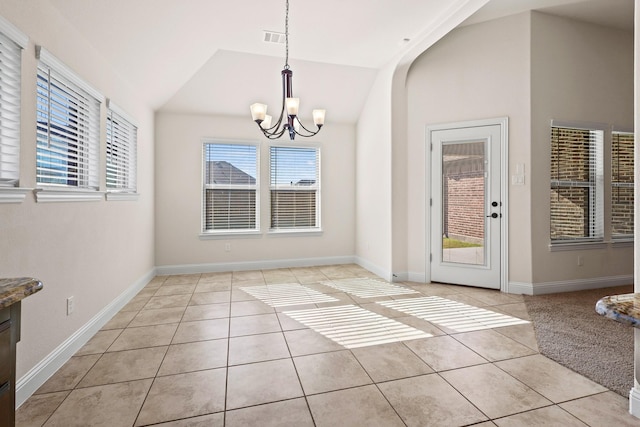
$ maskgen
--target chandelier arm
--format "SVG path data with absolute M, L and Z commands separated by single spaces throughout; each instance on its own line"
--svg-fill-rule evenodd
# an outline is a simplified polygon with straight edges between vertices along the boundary
M 285 104 L 286 91 L 284 85 L 284 74 L 283 76 L 283 81 L 282 102 L 281 106 L 282 105 L 279 117 L 275 124 L 268 128 L 260 128 L 262 129 L 264 134 L 266 135 L 268 134 L 264 132 L 265 130 L 270 134 L 276 134 L 278 129 L 282 123 L 284 118 Z M 283 131 L 279 134 L 282 135 L 284 131 Z
M 301 137 L 306 138 L 312 137 L 316 135 L 319 131 L 317 131 L 307 135 L 305 134 L 300 133 L 296 131 L 295 130 L 295 134 Z
M 284 127 L 278 132 L 270 132 L 272 133 L 266 132 L 264 129 L 263 132 L 264 136 L 271 140 L 279 139 L 284 133 L 287 129 L 288 128 Z
M 282 76 L 282 91 L 281 110 L 278 119 L 275 124 L 265 130 L 270 134 L 276 134 L 279 127 L 282 125 L 284 117 L 285 107 L 285 100 L 287 95 L 286 74 L 284 69 L 281 74 Z M 282 130 L 279 134 L 281 135 L 285 132 Z M 264 134 L 267 135 L 267 133 Z
M 318 126 L 318 128 L 315 132 L 306 128 L 298 118 L 298 123 L 302 129 L 303 129 L 307 132 L 313 135 L 309 135 L 311 136 L 317 134 L 320 130 L 321 126 Z M 301 133 L 300 135 L 302 136 Z
M 311 131 L 302 125 L 298 119 L 299 128 L 303 129 L 306 133 L 304 133 L 300 130 L 293 127 L 293 130 L 295 134 L 306 138 L 314 136 L 320 131 L 320 128 L 314 132 L 315 131 Z
M 274 132 L 276 131 L 270 132 L 270 131 L 259 126 L 260 130 L 262 131 L 263 135 L 269 139 L 276 139 L 282 136 L 283 135 L 286 128 L 281 129 L 279 132 Z
M 272 132 L 270 133 L 275 133 L 282 123 L 284 115 L 284 108 L 281 112 L 279 117 L 275 124 L 270 127 L 271 128 L 265 128 L 267 129 L 261 127 L 261 129 L 268 131 Z
M 260 128 L 263 134 L 270 139 L 275 139 L 281 137 L 287 129 L 287 127 L 285 126 L 278 130 L 276 126 L 273 127 L 268 129 L 265 129 L 261 127 Z

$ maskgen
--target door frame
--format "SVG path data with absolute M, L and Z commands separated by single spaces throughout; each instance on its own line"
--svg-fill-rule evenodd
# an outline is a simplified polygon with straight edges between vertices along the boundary
M 496 125 L 500 126 L 500 196 L 502 204 L 502 215 L 500 219 L 500 291 L 508 294 L 509 288 L 508 277 L 508 227 L 509 211 L 508 190 L 509 186 L 508 149 L 508 116 L 495 118 L 438 124 L 426 126 L 425 137 L 425 202 L 425 266 L 425 280 L 428 284 L 431 280 L 431 229 L 432 225 L 431 206 L 433 194 L 431 190 L 432 176 L 431 168 L 432 154 L 431 146 L 432 142 L 432 133 L 436 131 Z

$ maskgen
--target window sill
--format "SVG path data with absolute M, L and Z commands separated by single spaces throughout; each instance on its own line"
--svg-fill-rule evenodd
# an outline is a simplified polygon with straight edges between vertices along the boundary
M 34 190 L 37 202 L 74 202 L 97 201 L 104 200 L 104 193 L 99 191 L 85 190 L 57 189 L 49 188 L 39 188 Z
M 583 250 L 606 249 L 609 245 L 607 242 L 599 241 L 597 242 L 588 242 L 566 243 L 550 243 L 549 248 L 550 252 L 565 251 Z
M 632 239 L 621 239 L 615 240 L 615 238 L 612 242 L 612 247 L 617 248 L 623 248 L 634 247 L 634 240 Z
M 109 201 L 137 201 L 139 198 L 139 193 L 117 192 L 107 192 L 106 195 L 106 200 Z
M 20 203 L 24 201 L 27 193 L 33 190 L 32 188 L 6 187 L 0 187 L 0 203 Z
M 201 240 L 231 239 L 236 238 L 236 239 L 249 238 L 262 238 L 262 233 L 258 230 L 254 230 L 250 231 L 231 231 L 209 232 L 204 232 L 200 233 L 199 238 Z
M 268 235 L 270 237 L 295 237 L 318 236 L 322 236 L 323 232 L 322 229 L 279 229 L 277 230 L 269 230 Z

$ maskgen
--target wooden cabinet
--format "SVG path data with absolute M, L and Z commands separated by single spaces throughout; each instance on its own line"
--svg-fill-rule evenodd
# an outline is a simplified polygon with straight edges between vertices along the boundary
M 20 309 L 21 303 L 18 301 L 10 306 L 0 309 L 0 427 L 12 427 L 15 423 L 15 369 L 16 345 L 20 337 Z
M 21 300 L 41 290 L 44 286 L 37 279 L 21 277 L 23 278 L 14 278 L 0 279 L 0 427 L 13 427 L 15 423 L 15 395 L 16 373 L 16 345 L 20 338 Z

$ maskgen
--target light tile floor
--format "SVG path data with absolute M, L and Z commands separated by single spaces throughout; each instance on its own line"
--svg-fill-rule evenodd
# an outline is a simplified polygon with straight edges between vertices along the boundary
M 540 355 L 531 324 L 517 321 L 511 325 L 459 331 L 457 324 L 435 323 L 393 308 L 393 301 L 436 296 L 500 314 L 527 320 L 527 312 L 522 297 L 483 289 L 435 284 L 399 284 L 404 288 L 418 293 L 405 293 L 381 286 L 379 296 L 365 297 L 360 291 L 366 279 L 380 279 L 356 265 L 333 266 L 156 277 L 17 411 L 17 426 L 283 426 L 611 426 L 639 426 L 640 421 L 628 415 L 628 400 Z M 353 323 L 337 317 L 329 320 L 339 337 L 326 333 L 327 321 L 321 321 L 324 335 L 295 320 L 285 312 L 303 310 L 307 324 L 316 325 L 309 316 L 328 311 L 312 309 L 352 305 Z M 357 339 L 359 333 L 375 337 L 379 329 L 384 344 L 346 347 L 338 343 Z M 277 284 L 272 293 L 264 286 Z M 331 297 L 325 303 L 318 293 Z

